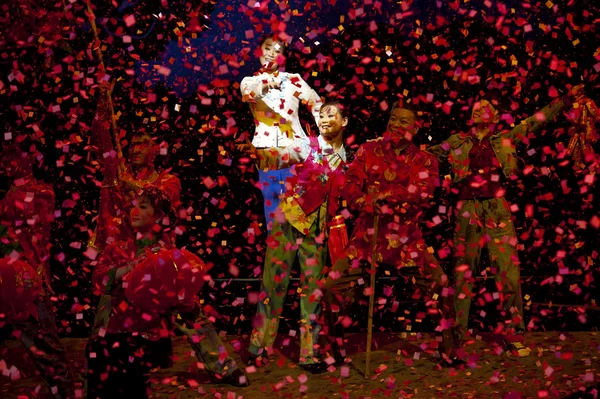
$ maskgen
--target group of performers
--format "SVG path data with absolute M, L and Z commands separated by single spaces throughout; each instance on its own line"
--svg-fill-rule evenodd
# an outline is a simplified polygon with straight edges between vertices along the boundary
M 344 132 L 352 121 L 346 106 L 336 101 L 324 102 L 299 75 L 280 71 L 286 44 L 276 36 L 267 36 L 260 43 L 261 70 L 241 83 L 242 100 L 249 104 L 257 127 L 252 142 L 237 145 L 243 156 L 256 164 L 265 202 L 265 215 L 269 232 L 257 312 L 250 341 L 248 365 L 266 367 L 274 345 L 292 270 L 297 261 L 300 268 L 300 366 L 312 373 L 323 373 L 349 361 L 344 350 L 344 330 L 356 323 L 348 316 L 352 302 L 374 295 L 369 279 L 376 269 L 396 272 L 415 287 L 414 299 L 423 298 L 436 325 L 436 337 L 429 345 L 442 365 L 455 366 L 461 362 L 457 349 L 468 337 L 469 308 L 482 249 L 487 248 L 495 276 L 504 320 L 499 324 L 508 354 L 525 357 L 531 352 L 523 343 L 524 326 L 516 235 L 509 206 L 504 196 L 505 184 L 515 178 L 517 168 L 515 144 L 583 97 L 580 85 L 510 130 L 498 131 L 499 114 L 492 101 L 480 100 L 473 104 L 471 132 L 453 135 L 443 143 L 423 151 L 411 139 L 420 132 L 420 113 L 408 102 L 393 104 L 384 135 L 361 146 L 355 154 L 345 145 Z M 171 338 L 176 330 L 185 336 L 199 362 L 216 380 L 236 386 L 248 386 L 250 379 L 227 352 L 197 296 L 211 267 L 189 251 L 175 246 L 174 236 L 182 185 L 176 176 L 153 168 L 158 149 L 151 132 L 133 131 L 129 139 L 129 162 L 125 162 L 111 136 L 110 86 L 100 83 L 98 109 L 90 132 L 104 171 L 97 224 L 87 252 L 93 267 L 92 284 L 100 299 L 92 332 L 86 348 L 87 369 L 86 390 L 88 398 L 148 397 L 151 368 L 168 367 L 172 361 Z M 35 143 L 21 136 L 9 139 L 3 146 L 1 171 L 13 179 L 13 185 L 1 204 L 3 258 L 0 262 L 2 320 L 24 344 L 56 398 L 82 397 L 75 389 L 73 374 L 57 335 L 52 309 L 48 267 L 50 227 L 54 216 L 54 195 L 51 187 L 33 179 L 31 164 L 35 157 Z M 432 204 L 434 189 L 439 185 L 438 162 L 449 162 L 458 196 L 454 241 L 455 263 L 453 286 L 423 237 L 421 223 L 425 208 Z M 306 104 L 314 117 L 320 135 L 309 138 L 300 126 L 299 104 Z M 354 226 L 349 235 L 345 224 L 351 220 Z

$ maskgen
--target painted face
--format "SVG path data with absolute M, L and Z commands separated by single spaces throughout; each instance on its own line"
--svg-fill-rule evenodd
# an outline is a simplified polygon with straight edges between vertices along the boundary
M 407 133 L 411 136 L 405 138 L 409 139 L 413 137 L 412 136 L 416 135 L 419 129 L 416 123 L 416 117 L 413 111 L 398 107 L 393 110 L 387 125 L 387 129 L 390 133 L 404 137 Z
M 472 114 L 472 119 L 475 124 L 488 124 L 493 123 L 498 121 L 498 114 L 496 110 L 491 103 L 487 100 L 483 99 L 483 100 L 476 102 L 473 107 Z
M 145 134 L 140 136 L 134 136 L 130 144 L 130 159 L 133 165 L 140 166 L 144 166 L 152 164 L 156 155 L 157 147 L 150 136 Z
M 279 41 L 268 38 L 263 43 L 261 46 L 260 59 L 261 64 L 264 68 L 271 69 L 278 69 L 283 58 L 283 52 L 284 48 L 283 43 L 279 42 Z
M 332 105 L 328 105 L 321 108 L 320 112 L 319 123 L 318 127 L 322 136 L 328 140 L 331 140 L 337 137 L 341 133 L 343 129 L 348 123 L 348 118 L 343 117 L 336 106 Z
M 156 221 L 155 218 L 155 212 L 154 208 L 150 202 L 147 197 L 140 197 L 135 201 L 134 206 L 130 211 L 131 225 L 135 230 L 143 232 L 151 231 Z

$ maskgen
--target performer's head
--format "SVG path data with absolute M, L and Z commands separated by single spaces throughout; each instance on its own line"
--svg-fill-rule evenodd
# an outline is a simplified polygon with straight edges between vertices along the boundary
M 499 114 L 495 107 L 493 106 L 491 102 L 486 99 L 481 99 L 476 101 L 473 106 L 471 119 L 475 125 L 487 125 L 499 122 Z
M 320 133 L 327 142 L 331 142 L 337 139 L 343 140 L 343 129 L 347 126 L 348 122 L 347 108 L 339 102 L 335 101 L 327 101 L 321 106 L 318 126 Z
M 158 146 L 149 133 L 142 131 L 135 131 L 131 137 L 129 148 L 129 158 L 133 168 L 141 168 L 146 167 L 153 168 L 155 159 L 158 154 Z
M 131 226 L 136 233 L 142 236 L 158 236 L 170 229 L 171 225 L 175 222 L 175 214 L 172 208 L 170 199 L 164 192 L 156 187 L 150 186 L 140 192 L 134 202 L 130 214 Z
M 26 139 L 19 141 L 22 138 L 18 137 L 10 141 L 6 141 L 2 143 L 2 148 L 0 156 L 0 174 L 7 176 L 10 178 L 15 179 L 32 175 L 32 168 L 33 158 L 32 154 L 36 152 L 35 145 L 30 142 L 30 140 Z
M 262 69 L 273 71 L 278 70 L 285 60 L 284 54 L 287 43 L 284 41 L 275 34 L 267 35 L 262 38 L 259 44 L 258 54 Z
M 387 129 L 393 142 L 397 142 L 404 138 L 405 139 L 410 141 L 419 131 L 419 121 L 417 117 L 417 111 L 413 106 L 406 103 L 394 102 L 392 106 L 390 118 L 387 125 Z

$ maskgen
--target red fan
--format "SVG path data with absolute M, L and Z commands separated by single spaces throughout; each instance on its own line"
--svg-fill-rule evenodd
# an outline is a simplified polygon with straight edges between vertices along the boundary
M 195 255 L 185 250 L 171 249 L 173 250 L 163 250 L 149 256 L 135 267 L 128 276 L 127 281 L 126 296 L 131 303 L 144 310 L 162 313 L 178 306 L 188 304 L 193 300 L 194 296 L 202 287 L 206 273 L 209 268 Z
M 32 308 L 42 291 L 42 278 L 31 265 L 27 262 L 19 260 L 14 261 L 8 257 L 0 258 L 0 313 L 5 314 L 8 319 L 15 320 L 24 320 L 28 318 L 30 313 L 27 311 Z

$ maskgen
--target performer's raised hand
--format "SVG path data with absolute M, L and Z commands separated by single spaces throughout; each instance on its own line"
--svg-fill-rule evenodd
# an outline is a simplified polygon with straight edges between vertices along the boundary
M 578 85 L 577 85 L 571 88 L 570 93 L 575 99 L 577 99 L 584 96 L 584 87 L 586 87 L 582 84 Z

